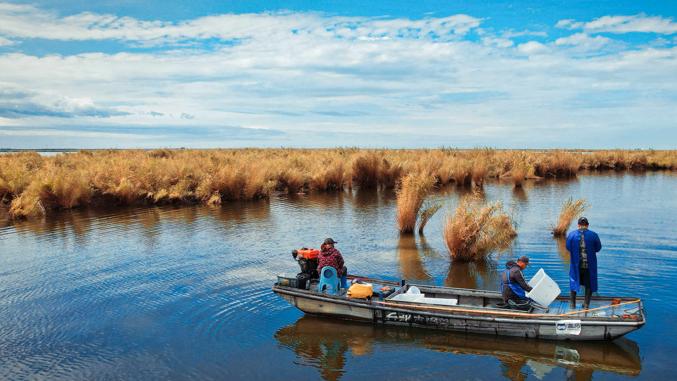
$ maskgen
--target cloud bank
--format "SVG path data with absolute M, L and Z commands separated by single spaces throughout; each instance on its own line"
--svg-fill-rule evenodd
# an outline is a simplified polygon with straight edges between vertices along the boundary
M 0 4 L 0 52 L 0 146 L 31 144 L 118 146 L 109 136 L 96 141 L 96 134 L 118 134 L 125 145 L 178 146 L 235 146 L 239 145 L 294 146 L 360 145 L 365 146 L 497 146 L 501 147 L 664 146 L 677 138 L 674 123 L 677 118 L 677 50 L 674 40 L 665 39 L 676 32 L 670 19 L 645 16 L 608 16 L 589 21 L 562 20 L 554 26 L 572 33 L 554 38 L 543 30 L 505 31 L 483 28 L 483 18 L 464 14 L 420 19 L 348 17 L 309 13 L 222 14 L 181 21 L 151 21 L 107 14 L 85 13 L 64 16 L 29 5 Z M 47 53 L 33 53 L 25 45 L 52 42 L 75 43 L 115 41 L 124 47 L 116 51 L 92 48 L 83 53 L 69 54 L 57 49 Z M 634 43 L 611 36 L 631 31 L 656 34 L 656 43 Z M 59 140 L 39 139 L 56 131 L 66 131 Z M 639 138 L 627 138 L 642 129 L 652 132 Z

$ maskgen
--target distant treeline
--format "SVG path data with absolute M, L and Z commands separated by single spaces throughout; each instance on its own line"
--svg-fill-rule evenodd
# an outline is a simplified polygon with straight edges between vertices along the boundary
M 432 174 L 436 186 L 454 183 L 459 186 L 480 186 L 488 178 L 508 178 L 517 185 L 528 179 L 574 177 L 580 170 L 677 170 L 677 151 L 639 150 L 607 150 L 603 151 L 575 150 L 498 150 L 490 149 L 374 150 L 339 148 L 335 149 L 307 149 L 139 150 L 105 150 L 83 151 L 53 156 L 42 156 L 34 152 L 0 154 L 0 197 L 14 219 L 46 214 L 54 210 L 84 206 L 144 204 L 193 203 L 216 205 L 229 201 L 268 198 L 273 191 L 293 193 L 338 191 L 356 186 L 363 188 L 396 188 L 404 175 L 418 172 Z

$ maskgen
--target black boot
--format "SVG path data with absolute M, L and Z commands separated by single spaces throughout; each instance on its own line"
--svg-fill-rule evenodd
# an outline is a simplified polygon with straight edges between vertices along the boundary
M 589 309 L 592 293 L 591 289 L 588 287 L 586 287 L 585 291 L 585 295 L 583 308 L 585 309 Z
M 570 306 L 569 306 L 571 310 L 575 310 L 576 308 L 576 293 L 575 291 L 571 291 L 570 294 Z

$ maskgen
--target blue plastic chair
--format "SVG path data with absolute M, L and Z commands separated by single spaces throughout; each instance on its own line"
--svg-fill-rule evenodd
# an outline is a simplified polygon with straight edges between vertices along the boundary
M 318 285 L 318 291 L 323 293 L 334 294 L 338 294 L 339 289 L 340 285 L 340 281 L 335 268 L 331 266 L 324 266 L 320 271 L 320 279 Z

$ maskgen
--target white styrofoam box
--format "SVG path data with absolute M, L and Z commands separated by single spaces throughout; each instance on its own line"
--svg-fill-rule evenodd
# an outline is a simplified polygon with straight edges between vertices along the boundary
M 418 302 L 419 303 L 437 305 L 454 306 L 458 304 L 458 299 L 452 298 L 429 298 L 425 297 L 421 300 L 416 302 Z
M 404 293 L 405 294 L 400 294 L 393 297 L 391 300 L 396 301 L 411 302 L 415 302 L 419 303 L 420 302 L 425 298 L 423 294 L 418 294 Z
M 542 268 L 537 273 L 528 283 L 532 288 L 532 291 L 526 293 L 526 296 L 533 300 L 542 306 L 547 307 L 560 295 L 561 291 L 557 283 L 548 276 Z
M 533 287 L 531 288 L 535 287 L 539 280 L 540 281 L 546 274 L 545 272 L 542 268 L 527 282 L 529 286 Z

